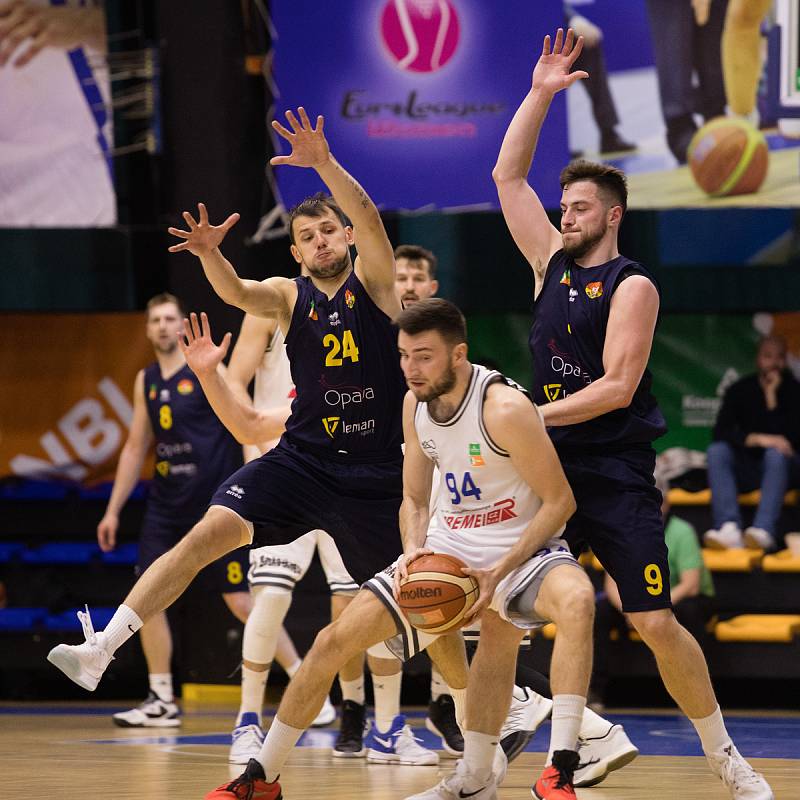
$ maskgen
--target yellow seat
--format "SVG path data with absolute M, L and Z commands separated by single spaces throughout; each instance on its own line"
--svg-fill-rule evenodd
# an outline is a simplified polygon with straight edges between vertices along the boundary
M 711 489 L 706 489 L 696 492 L 690 492 L 677 488 L 671 488 L 668 494 L 668 499 L 672 505 L 683 506 L 707 506 L 711 504 Z M 755 490 L 747 493 L 739 494 L 738 501 L 740 505 L 756 507 L 760 500 L 760 490 Z M 784 497 L 784 505 L 791 506 L 796 506 L 800 497 L 800 490 L 789 490 Z
M 556 625 L 553 623 L 549 623 L 540 629 L 542 633 L 545 638 L 551 640 L 555 639 L 556 631 Z
M 766 572 L 800 572 L 800 555 L 794 555 L 790 550 L 786 549 L 774 554 L 765 556 L 762 562 L 762 569 Z
M 762 550 L 743 548 L 734 548 L 726 550 L 716 550 L 705 548 L 701 551 L 706 568 L 713 572 L 750 572 L 761 563 L 764 554 Z
M 716 638 L 720 641 L 729 642 L 766 642 L 789 643 L 800 630 L 800 615 L 741 615 L 717 624 L 715 631 Z

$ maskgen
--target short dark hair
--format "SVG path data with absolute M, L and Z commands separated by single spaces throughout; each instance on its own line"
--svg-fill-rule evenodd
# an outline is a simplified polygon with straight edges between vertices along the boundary
M 435 278 L 438 261 L 437 257 L 429 250 L 421 246 L 409 244 L 398 245 L 394 252 L 395 261 L 402 258 L 412 261 L 426 261 L 428 265 L 428 275 L 431 280 Z
M 146 305 L 146 318 L 149 319 L 151 309 L 156 306 L 166 304 L 174 304 L 178 309 L 181 315 L 185 316 L 186 312 L 182 303 L 175 295 L 166 292 L 162 292 L 149 299 Z
M 437 331 L 451 346 L 467 342 L 467 332 L 466 321 L 460 309 L 452 303 L 441 298 L 429 298 L 420 301 L 403 310 L 395 319 L 395 323 L 400 330 L 410 335 L 416 335 L 429 331 Z
M 326 211 L 332 211 L 345 228 L 351 225 L 350 221 L 342 210 L 330 195 L 323 192 L 319 192 L 306 198 L 289 210 L 289 234 L 291 243 L 295 245 L 295 239 L 293 227 L 294 220 L 299 216 L 305 216 L 315 218 L 325 216 Z
M 788 353 L 788 345 L 786 340 L 783 336 L 776 334 L 769 334 L 761 337 L 758 342 L 757 354 L 760 354 L 764 346 L 768 344 L 773 344 L 779 347 L 782 351 L 784 356 Z
M 613 204 L 621 206 L 624 214 L 627 208 L 627 199 L 628 193 L 626 176 L 622 171 L 612 166 L 581 159 L 572 162 L 563 169 L 559 179 L 562 190 L 572 183 L 583 181 L 593 182 L 599 189 L 612 197 L 615 202 Z

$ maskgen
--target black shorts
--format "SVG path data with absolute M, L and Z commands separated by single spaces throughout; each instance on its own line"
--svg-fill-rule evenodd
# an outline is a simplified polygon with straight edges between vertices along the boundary
M 661 495 L 654 485 L 655 452 L 650 447 L 603 455 L 560 453 L 561 463 L 576 500 L 577 511 L 568 522 L 564 536 L 574 549 L 586 542 L 618 587 L 623 607 L 626 612 L 647 611 L 671 607 L 669 571 L 661 510 Z
M 201 517 L 193 521 L 173 521 L 147 511 L 144 517 L 141 534 L 138 544 L 138 557 L 135 572 L 138 577 L 158 558 L 177 544 Z M 209 576 L 210 588 L 221 593 L 248 591 L 247 573 L 249 566 L 249 547 L 243 547 L 227 554 L 205 568 L 203 572 Z
M 399 556 L 402 550 L 399 528 L 399 509 L 402 497 L 402 457 L 376 463 L 354 463 L 312 453 L 282 440 L 278 446 L 260 458 L 250 462 L 233 474 L 214 494 L 210 504 L 228 507 L 254 526 L 254 547 L 289 543 L 313 529 L 323 529 L 334 539 L 347 570 L 355 581 L 360 584 L 371 578 Z

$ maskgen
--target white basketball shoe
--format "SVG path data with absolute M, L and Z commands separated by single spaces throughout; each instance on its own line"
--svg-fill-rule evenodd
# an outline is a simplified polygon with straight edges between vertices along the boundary
M 552 709 L 553 701 L 538 694 L 528 687 L 514 686 L 510 709 L 500 733 L 500 742 L 509 762 L 514 760 L 525 748 L 542 722 L 550 716 Z
M 105 647 L 105 637 L 103 633 L 95 633 L 87 605 L 85 611 L 76 612 L 85 636 L 85 642 L 79 645 L 59 644 L 48 653 L 47 660 L 59 669 L 76 684 L 89 691 L 94 691 L 113 656 L 108 653 Z
M 456 764 L 456 770 L 430 789 L 406 798 L 406 800 L 461 800 L 466 797 L 472 800 L 497 800 L 497 780 L 495 774 L 491 775 L 488 781 L 483 786 L 476 782 L 470 773 L 463 759 L 459 759 Z
M 578 787 L 586 787 L 593 786 L 603 781 L 610 772 L 621 768 L 638 756 L 639 751 L 628 738 L 621 725 L 616 724 L 611 726 L 604 736 L 588 738 L 579 737 L 578 745 L 579 765 L 574 774 L 573 786 Z
M 744 544 L 741 530 L 735 522 L 729 521 L 722 524 L 719 530 L 711 529 L 705 532 L 703 539 L 705 546 L 711 549 L 724 550 L 734 548 L 742 548 Z
M 725 787 L 729 790 L 732 800 L 774 800 L 774 795 L 770 787 L 762 775 L 754 770 L 750 764 L 744 759 L 732 743 L 718 753 L 705 754 L 713 772 L 721 779 Z
M 148 696 L 139 706 L 128 711 L 117 713 L 111 716 L 114 724 L 120 727 L 136 727 L 169 728 L 181 726 L 180 710 L 174 702 L 164 701 L 151 691 Z

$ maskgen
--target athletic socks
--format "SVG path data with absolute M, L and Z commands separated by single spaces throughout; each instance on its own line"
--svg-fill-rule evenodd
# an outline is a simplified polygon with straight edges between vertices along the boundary
M 701 741 L 702 747 L 706 754 L 721 752 L 727 745 L 731 743 L 731 739 L 726 729 L 724 720 L 718 705 L 713 713 L 708 716 L 703 718 L 690 720 L 694 726 Z
M 449 689 L 441 673 L 432 664 L 431 673 L 431 700 L 434 701 L 444 694 L 449 694 Z
M 392 675 L 372 675 L 376 728 L 381 732 L 386 732 L 390 730 L 393 720 L 400 712 L 400 698 L 402 675 L 402 671 Z
M 343 701 L 350 700 L 360 705 L 364 705 L 365 701 L 364 678 L 363 674 L 356 679 L 349 681 L 343 680 L 340 675 L 339 679 Z
M 464 762 L 468 767 L 471 778 L 475 781 L 477 786 L 470 786 L 468 780 L 463 788 L 470 790 L 483 787 L 490 779 L 497 746 L 499 742 L 499 736 L 493 736 L 488 734 L 466 730 L 464 734 Z
M 454 689 L 450 687 L 448 689 L 454 701 L 456 721 L 463 734 L 465 729 L 466 719 L 466 703 L 467 689 Z
M 258 717 L 260 726 L 264 697 L 264 693 L 270 667 L 260 671 L 250 669 L 243 665 L 242 670 L 241 693 L 241 703 L 236 725 L 240 724 L 242 715 L 246 713 L 255 713 Z
M 125 642 L 135 634 L 142 626 L 143 622 L 132 608 L 121 604 L 102 633 L 105 640 L 105 649 L 111 656 Z
M 285 672 L 290 679 L 293 678 L 296 673 L 299 669 L 302 664 L 302 660 L 298 658 L 293 664 L 285 668 Z
M 586 698 L 578 695 L 559 694 L 553 696 L 553 704 L 551 716 L 551 731 L 550 744 L 546 764 L 551 765 L 554 751 L 563 750 L 576 751 L 579 732 L 582 721 Z
M 276 781 L 281 770 L 286 760 L 305 730 L 288 726 L 275 717 L 268 731 L 257 760 L 261 763 L 268 783 Z
M 174 701 L 172 673 L 149 673 L 149 685 L 150 691 L 154 693 L 159 699 L 166 703 L 170 703 Z

